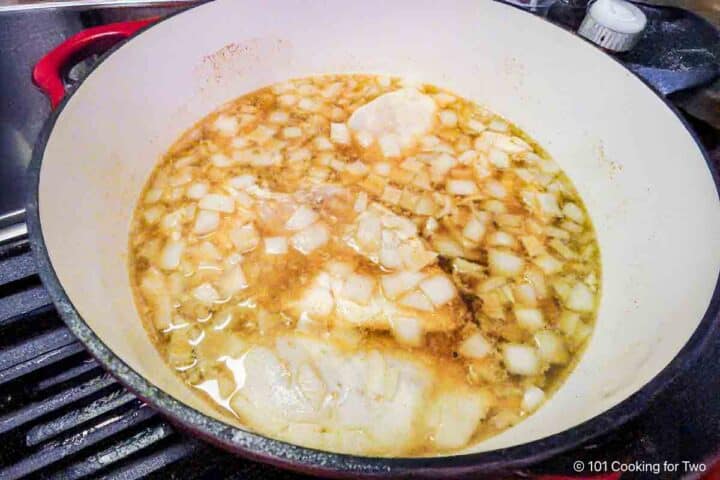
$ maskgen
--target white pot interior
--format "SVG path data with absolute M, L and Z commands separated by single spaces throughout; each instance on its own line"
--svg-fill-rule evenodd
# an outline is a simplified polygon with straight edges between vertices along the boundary
M 175 397 L 199 409 L 201 402 L 164 366 L 137 317 L 130 291 L 126 265 L 128 225 L 137 196 L 156 161 L 180 133 L 223 103 L 256 88 L 285 79 L 332 72 L 382 73 L 414 78 L 453 90 L 512 120 L 545 147 L 574 181 L 592 216 L 602 250 L 604 292 L 595 333 L 578 367 L 549 402 L 526 421 L 467 450 L 482 451 L 517 445 L 568 429 L 605 411 L 638 390 L 669 363 L 693 333 L 709 304 L 720 266 L 720 202 L 702 153 L 681 123 L 656 95 L 614 61 L 584 42 L 525 13 L 487 0 L 366 2 L 254 1 L 218 0 L 177 16 L 141 34 L 100 64 L 65 106 L 50 136 L 43 158 L 39 199 L 42 229 L 52 263 L 71 301 L 96 334 L 133 369 Z

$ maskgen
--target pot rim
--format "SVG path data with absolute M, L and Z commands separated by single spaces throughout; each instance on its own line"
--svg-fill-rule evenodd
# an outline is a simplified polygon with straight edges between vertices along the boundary
M 174 13 L 141 29 L 133 36 L 119 43 L 102 55 L 85 76 L 65 97 L 46 122 L 35 144 L 27 175 L 29 190 L 26 208 L 29 240 L 38 266 L 38 273 L 60 316 L 73 333 L 102 365 L 128 389 L 159 412 L 175 425 L 196 435 L 213 444 L 246 458 L 277 466 L 319 475 L 344 477 L 413 475 L 425 477 L 506 471 L 531 465 L 571 449 L 618 427 L 640 414 L 654 397 L 667 387 L 679 374 L 689 369 L 706 347 L 712 337 L 720 332 L 720 271 L 706 313 L 690 338 L 672 360 L 648 382 L 630 396 L 616 405 L 576 426 L 543 438 L 511 447 L 470 454 L 435 457 L 402 458 L 368 457 L 322 451 L 277 440 L 233 426 L 190 407 L 160 389 L 129 366 L 98 337 L 80 315 L 62 286 L 51 263 L 44 239 L 39 210 L 39 184 L 45 147 L 55 124 L 67 103 L 88 76 L 114 52 L 143 32 L 181 13 L 202 6 L 204 2 Z M 655 94 L 673 113 L 694 141 L 704 158 L 720 199 L 720 174 L 696 134 L 674 105 L 643 79 L 627 68 L 616 58 L 608 55 L 618 66 L 629 72 Z M 574 33 L 548 22 L 576 39 L 586 40 Z

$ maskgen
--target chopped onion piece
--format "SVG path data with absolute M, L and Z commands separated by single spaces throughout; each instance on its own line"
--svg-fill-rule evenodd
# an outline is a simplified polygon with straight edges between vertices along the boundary
M 466 127 L 474 132 L 479 133 L 487 129 L 487 126 L 481 122 L 477 120 L 473 119 L 469 119 L 465 124 Z
M 366 306 L 371 297 L 375 287 L 375 280 L 371 277 L 367 275 L 352 274 L 346 277 L 341 293 L 341 296 L 349 300 Z
M 272 123 L 281 124 L 285 123 L 289 120 L 289 116 L 287 112 L 280 110 L 272 111 L 268 117 L 268 120 Z
M 232 213 L 235 209 L 235 203 L 233 198 L 218 194 L 207 194 L 199 201 L 198 206 L 204 210 L 212 210 L 225 213 Z
M 537 307 L 537 295 L 534 287 L 529 283 L 522 283 L 515 286 L 513 293 L 517 301 L 527 306 L 532 307 Z
M 459 195 L 464 196 L 476 194 L 478 191 L 477 186 L 474 181 L 468 180 L 448 180 L 446 187 L 448 193 L 455 195 Z
M 495 231 L 489 236 L 487 240 L 490 245 L 500 247 L 505 247 L 512 248 L 516 246 L 516 242 L 513 236 L 505 232 L 501 231 Z
M 493 119 L 488 126 L 489 129 L 494 131 L 501 132 L 505 132 L 509 130 L 509 127 L 507 123 L 501 120 L 497 119 Z
M 241 189 L 245 189 L 256 184 L 256 177 L 251 174 L 244 174 L 231 178 L 228 183 L 234 188 Z
M 403 271 L 390 274 L 382 275 L 381 282 L 383 292 L 387 298 L 394 299 L 400 295 L 413 289 L 426 277 L 426 275 L 418 272 L 410 272 Z
M 569 359 L 569 354 L 561 337 L 557 333 L 547 330 L 535 332 L 534 339 L 537 345 L 540 356 L 547 362 L 555 364 L 565 364 Z
M 503 169 L 509 168 L 510 164 L 510 159 L 508 153 L 501 150 L 495 149 L 491 149 L 488 153 L 488 159 L 495 167 Z
M 535 257 L 547 253 L 543 244 L 534 236 L 529 235 L 520 237 L 520 241 L 527 252 L 531 257 Z
M 481 240 L 485 233 L 486 229 L 485 223 L 483 222 L 475 216 L 472 216 L 463 229 L 463 236 L 468 239 L 472 241 L 477 243 Z
M 495 249 L 488 249 L 488 261 L 491 273 L 496 275 L 512 277 L 520 274 L 524 268 L 525 262 L 523 259 L 512 253 L 507 251 Z
M 412 346 L 419 346 L 422 344 L 423 336 L 423 331 L 421 323 L 416 317 L 396 316 L 392 321 L 393 332 L 396 339 L 401 343 Z
M 222 168 L 230 166 L 234 163 L 232 159 L 225 155 L 221 153 L 214 153 L 210 158 L 211 163 L 215 166 Z
M 161 268 L 168 270 L 175 270 L 179 266 L 182 254 L 186 245 L 181 240 L 175 241 L 170 240 L 166 244 L 161 252 L 160 263 Z
M 240 264 L 236 264 L 228 269 L 220 280 L 219 287 L 222 292 L 225 296 L 231 296 L 240 291 L 247 288 L 248 284 L 245 276 Z
M 333 122 L 330 126 L 330 139 L 335 143 L 339 144 L 346 145 L 350 143 L 350 135 L 349 131 L 347 127 L 344 123 L 337 123 Z
M 525 412 L 533 412 L 542 404 L 545 399 L 545 394 L 543 390 L 535 386 L 529 386 L 525 391 L 522 398 L 521 407 Z
M 442 153 L 442 154 L 434 156 L 430 164 L 431 174 L 434 179 L 439 180 L 445 177 L 446 174 L 457 164 L 457 160 L 453 157 L 446 153 Z
M 554 217 L 561 216 L 562 213 L 558 205 L 557 198 L 555 194 L 549 193 L 536 193 L 535 197 L 540 211 L 544 215 L 550 217 Z
M 239 128 L 239 124 L 237 118 L 231 116 L 223 115 L 218 116 L 213 124 L 214 128 L 224 136 L 232 136 L 236 134 Z
M 197 200 L 201 198 L 207 194 L 208 190 L 208 186 L 206 183 L 198 182 L 199 183 L 194 183 L 190 185 L 187 189 L 186 194 L 189 198 Z
M 480 421 L 486 416 L 488 410 L 491 405 L 487 395 L 480 392 L 463 391 L 453 391 L 440 393 L 432 403 L 428 413 L 429 427 L 435 429 L 433 436 L 436 447 L 443 450 L 460 448 L 467 444 L 476 430 Z
M 326 244 L 329 240 L 329 234 L 325 226 L 321 223 L 318 222 L 297 233 L 291 237 L 291 245 L 297 250 L 306 255 L 318 248 Z
M 360 213 L 364 212 L 367 208 L 368 204 L 368 196 L 366 192 L 362 191 L 357 194 L 353 209 L 356 213 Z
M 301 230 L 313 224 L 318 220 L 319 216 L 314 210 L 304 205 L 297 208 L 290 218 L 286 221 L 285 227 L 287 230 L 296 231 Z
M 371 251 L 375 251 L 380 247 L 382 231 L 382 227 L 380 219 L 374 215 L 368 214 L 360 216 L 356 236 L 358 243 L 363 247 Z
M 584 222 L 584 215 L 581 209 L 575 203 L 569 202 L 563 205 L 562 211 L 564 215 L 572 220 L 578 224 L 582 225 Z
M 204 210 L 200 210 L 197 215 L 193 229 L 194 233 L 201 235 L 213 232 L 218 228 L 220 221 L 219 213 L 216 211 Z
M 595 301 L 593 293 L 587 285 L 579 281 L 572 289 L 565 303 L 566 306 L 572 310 L 582 312 L 589 312 L 593 311 Z
M 282 236 L 277 236 L 275 237 L 265 237 L 265 250 L 266 254 L 271 255 L 279 255 L 286 254 L 288 250 L 288 245 L 287 238 Z
M 311 99 L 307 98 L 301 98 L 297 105 L 299 109 L 309 112 L 314 112 L 319 110 L 320 106 L 317 102 Z
M 436 307 L 442 306 L 452 300 L 457 295 L 457 291 L 453 283 L 444 275 L 434 275 L 420 282 L 420 288 Z
M 464 251 L 461 245 L 460 245 L 448 236 L 438 234 L 432 237 L 432 243 L 435 248 L 441 255 L 453 258 L 454 257 L 459 257 L 464 255 Z
M 419 291 L 413 291 L 408 293 L 401 298 L 398 303 L 403 306 L 426 312 L 430 312 L 434 311 L 434 307 L 426 295 Z
M 248 224 L 238 227 L 233 228 L 229 233 L 230 239 L 238 250 L 243 253 L 253 250 L 259 245 L 260 237 L 253 223 L 248 223 Z
M 192 292 L 193 297 L 199 301 L 203 303 L 209 304 L 215 302 L 220 299 L 220 295 L 217 291 L 211 284 L 207 283 L 203 283 L 195 288 Z
M 291 126 L 293 127 L 285 127 L 282 132 L 282 136 L 287 139 L 298 138 L 302 136 L 302 129 L 296 126 Z
M 347 172 L 353 175 L 359 176 L 363 176 L 369 173 L 369 168 L 362 162 L 358 160 L 347 164 L 346 168 Z
M 545 255 L 541 255 L 535 258 L 533 261 L 545 274 L 550 275 L 557 273 L 562 270 L 564 264 L 552 256 L 547 254 Z
M 563 333 L 569 337 L 573 336 L 579 323 L 581 322 L 579 314 L 568 310 L 564 310 L 560 315 L 558 322 L 558 327 Z
M 492 345 L 480 332 L 476 332 L 464 340 L 461 344 L 458 351 L 460 354 L 468 358 L 479 359 L 483 358 L 492 352 Z
M 485 186 L 486 191 L 491 197 L 499 199 L 503 199 L 507 196 L 507 192 L 503 184 L 497 181 L 488 181 Z
M 321 150 L 331 150 L 334 148 L 333 145 L 327 137 L 321 136 L 317 136 L 313 141 L 313 143 L 316 149 Z
M 444 126 L 448 127 L 452 127 L 456 126 L 458 120 L 457 115 L 454 111 L 450 110 L 441 110 L 439 114 L 440 123 Z
M 508 343 L 503 346 L 502 350 L 504 363 L 509 372 L 513 374 L 531 376 L 536 375 L 540 373 L 540 359 L 535 348 L 522 344 L 518 344 Z
M 519 325 L 532 332 L 542 328 L 545 324 L 542 311 L 535 308 L 516 308 L 514 310 L 515 317 Z

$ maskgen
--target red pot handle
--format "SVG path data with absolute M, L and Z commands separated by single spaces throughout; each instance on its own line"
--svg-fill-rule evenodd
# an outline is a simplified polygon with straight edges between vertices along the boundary
M 57 107 L 65 95 L 65 89 L 62 78 L 63 72 L 73 64 L 93 54 L 104 52 L 120 41 L 130 37 L 141 28 L 158 20 L 159 16 L 151 18 L 133 21 L 114 23 L 86 29 L 70 37 L 39 60 L 33 69 L 32 74 L 33 81 L 49 98 L 53 110 Z

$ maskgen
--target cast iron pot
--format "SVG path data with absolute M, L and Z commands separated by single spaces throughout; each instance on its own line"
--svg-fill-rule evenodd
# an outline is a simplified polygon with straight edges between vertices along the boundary
M 655 394 L 690 364 L 718 328 L 720 252 L 720 204 L 716 173 L 693 134 L 666 101 L 610 57 L 579 38 L 530 15 L 490 0 L 421 1 L 409 0 L 359 2 L 219 0 L 186 11 L 148 27 L 108 55 L 63 102 L 59 78 L 36 70 L 36 81 L 52 94 L 58 107 L 37 144 L 31 169 L 32 195 L 28 206 L 30 235 L 43 281 L 64 320 L 97 359 L 129 388 L 174 423 L 223 448 L 249 458 L 305 472 L 331 476 L 456 476 L 509 470 L 532 464 L 610 430 L 639 413 Z M 284 79 L 332 72 L 380 73 L 408 77 L 446 87 L 512 120 L 546 148 L 573 180 L 591 213 L 602 251 L 603 291 L 596 330 L 581 361 L 562 387 L 537 413 L 502 434 L 470 446 L 458 455 L 426 458 L 373 458 L 336 454 L 300 447 L 255 434 L 220 419 L 165 366 L 140 323 L 132 299 L 126 262 L 129 220 L 138 195 L 154 164 L 179 134 L 220 105 L 247 92 Z M 143 24 L 122 27 L 109 37 L 126 37 Z M 51 66 L 77 53 L 65 50 L 50 58 Z

